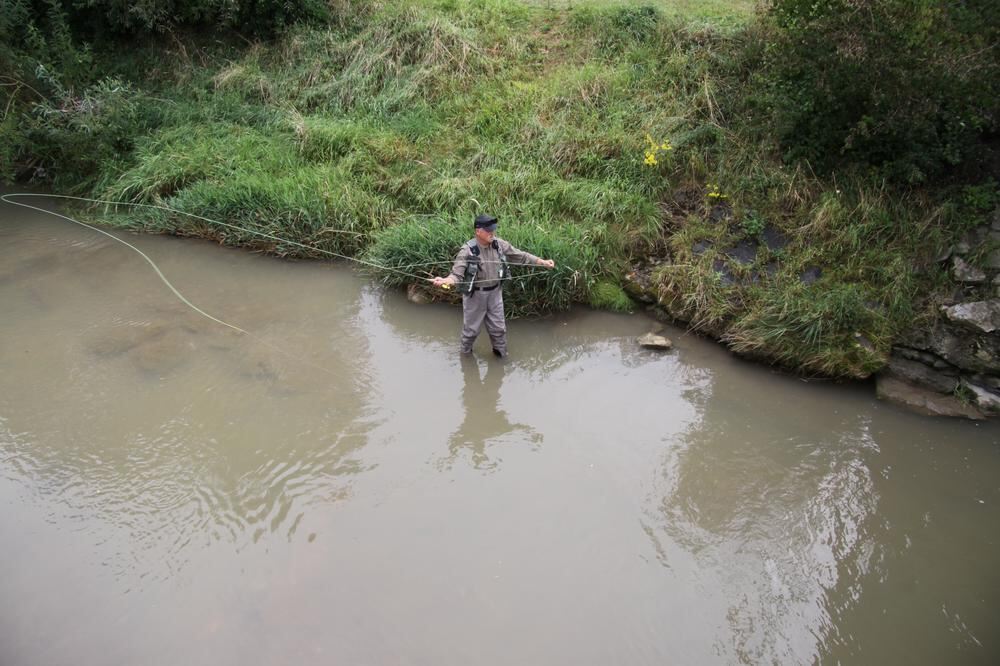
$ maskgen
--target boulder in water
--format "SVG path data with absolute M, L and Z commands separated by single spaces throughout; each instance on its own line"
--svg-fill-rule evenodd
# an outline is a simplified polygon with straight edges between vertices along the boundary
M 642 348 L 664 351 L 672 349 L 672 343 L 668 338 L 652 333 L 648 333 L 638 338 L 638 343 Z
M 421 305 L 430 303 L 433 299 L 428 295 L 426 290 L 419 285 L 414 283 L 412 283 L 407 286 L 407 298 L 410 302 Z

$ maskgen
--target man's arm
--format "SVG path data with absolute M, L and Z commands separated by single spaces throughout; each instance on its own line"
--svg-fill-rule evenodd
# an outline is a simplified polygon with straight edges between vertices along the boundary
M 548 268 L 554 268 L 555 264 L 553 260 L 541 258 L 512 246 L 509 242 L 501 240 L 499 242 L 504 244 L 503 250 L 510 263 L 525 265 L 533 265 L 542 266 Z
M 457 255 L 452 267 L 450 274 L 446 277 L 435 277 L 431 279 L 432 285 L 440 287 L 449 287 L 458 283 L 464 276 L 466 266 L 470 252 L 468 246 L 463 244 L 462 248 Z

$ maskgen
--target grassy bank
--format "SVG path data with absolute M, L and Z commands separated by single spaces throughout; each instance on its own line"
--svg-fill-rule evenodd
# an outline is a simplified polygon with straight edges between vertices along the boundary
M 649 256 L 663 258 L 650 272 L 656 290 L 670 313 L 725 339 L 733 348 L 812 373 L 863 377 L 883 364 L 893 339 L 923 313 L 945 274 L 932 257 L 996 204 L 996 186 L 956 187 L 951 199 L 925 188 L 889 189 L 874 175 L 815 176 L 806 165 L 785 164 L 776 141 L 755 120 L 753 72 L 763 43 L 749 3 L 596 3 L 411 0 L 398 3 L 334 3 L 329 25 L 294 28 L 272 42 L 246 43 L 187 36 L 156 47 L 141 45 L 99 53 L 97 67 L 109 76 L 88 108 L 52 117 L 47 129 L 66 141 L 53 164 L 56 189 L 134 203 L 155 203 L 385 266 L 376 276 L 390 285 L 414 281 L 415 263 L 442 274 L 478 212 L 490 211 L 501 219 L 501 235 L 521 247 L 556 260 L 557 270 L 514 282 L 506 300 L 513 314 L 533 314 L 579 302 L 618 309 L 631 307 L 621 288 L 622 275 Z M 255 235 L 158 210 L 117 219 L 130 228 L 205 236 L 281 254 L 323 256 Z M 741 244 L 754 250 L 748 261 L 734 261 L 732 250 Z

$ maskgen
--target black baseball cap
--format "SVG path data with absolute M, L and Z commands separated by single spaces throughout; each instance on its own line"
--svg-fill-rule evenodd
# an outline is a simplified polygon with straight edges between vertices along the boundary
M 495 231 L 498 223 L 496 217 L 488 214 L 480 214 L 475 218 L 474 225 L 475 228 L 481 228 L 489 232 Z

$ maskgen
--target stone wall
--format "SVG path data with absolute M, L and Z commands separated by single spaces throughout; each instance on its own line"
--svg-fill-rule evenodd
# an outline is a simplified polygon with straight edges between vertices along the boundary
M 878 375 L 878 396 L 926 413 L 981 418 L 1000 414 L 1000 209 L 994 213 L 991 224 L 975 229 L 953 247 L 946 249 L 938 259 L 949 263 L 954 287 L 953 293 L 940 308 L 940 316 L 931 327 L 911 331 L 895 345 L 887 368 Z

